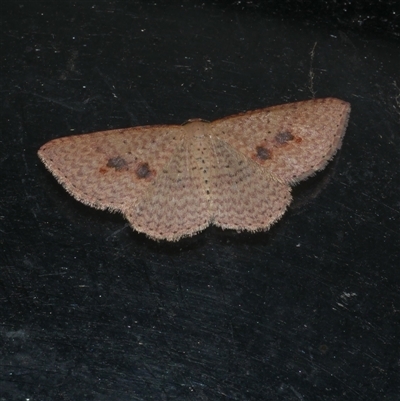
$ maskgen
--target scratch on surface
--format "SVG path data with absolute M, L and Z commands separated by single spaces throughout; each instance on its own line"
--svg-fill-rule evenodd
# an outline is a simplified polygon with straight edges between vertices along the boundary
M 117 89 L 115 85 L 111 82 L 110 78 L 106 75 L 97 67 L 95 69 L 100 76 L 108 87 L 112 95 L 116 99 L 118 99 L 123 106 L 125 110 L 130 117 L 133 125 L 138 124 L 138 119 L 136 115 L 132 113 L 131 108 L 134 106 L 138 106 L 134 108 L 136 108 L 138 113 L 144 111 L 153 116 L 157 116 L 153 109 L 149 104 L 144 96 L 139 92 L 137 88 L 134 91 L 137 100 L 135 100 L 133 104 L 129 101 L 129 107 L 121 94 L 119 94 Z
M 64 101 L 48 97 L 32 92 L 27 92 L 30 94 L 37 97 L 55 104 L 57 104 L 70 110 L 78 111 L 80 112 L 84 111 L 84 107 L 83 106 L 79 106 L 79 103 L 77 102 L 73 102 L 76 104 L 74 105 L 69 104 Z
M 339 377 L 330 371 L 319 364 L 317 364 L 313 361 L 306 358 L 305 359 L 310 362 L 310 364 L 319 369 L 327 374 L 331 377 L 335 379 L 339 382 L 344 386 L 348 388 L 353 394 L 358 395 L 356 396 L 360 398 L 356 398 L 359 400 L 366 399 L 364 398 L 365 397 L 361 398 L 362 394 L 354 388 L 350 386 L 344 381 L 340 379 L 339 378 Z
M 367 198 L 369 200 L 371 200 L 385 207 L 395 213 L 400 214 L 400 211 L 390 206 L 383 201 L 379 199 L 377 199 L 371 196 L 364 192 L 360 192 L 360 194 Z M 340 183 L 348 188 L 350 187 L 348 184 L 342 181 L 340 181 Z M 340 205 L 345 206 L 344 204 L 339 203 Z M 358 217 L 362 218 L 362 216 L 360 216 Z
M 315 75 L 313 67 L 314 58 L 315 54 L 315 50 L 317 43 L 316 41 L 310 53 L 310 62 L 309 79 L 309 83 L 308 88 L 310 91 L 313 99 L 314 97 L 315 99 L 316 92 L 314 88 L 314 79 Z
M 125 224 L 124 226 L 123 224 L 123 227 L 117 230 L 113 231 L 110 235 L 106 237 L 106 241 L 107 241 L 111 238 L 116 236 L 121 232 L 125 230 L 125 229 L 129 227 L 129 224 Z
M 396 111 L 399 115 L 400 117 L 400 87 L 398 86 L 396 80 L 395 82 L 394 80 L 393 85 L 397 91 L 397 93 L 394 98 L 395 102 L 395 104 L 393 106 Z
M 299 400 L 303 401 L 304 399 L 301 394 L 290 385 L 289 387 L 292 391 L 298 398 Z
M 378 203 L 392 211 L 398 213 L 400 213 L 400 211 L 395 209 L 388 205 L 384 202 L 381 200 L 376 199 L 365 193 L 361 192 L 362 196 L 363 195 L 370 200 L 372 200 L 377 203 Z

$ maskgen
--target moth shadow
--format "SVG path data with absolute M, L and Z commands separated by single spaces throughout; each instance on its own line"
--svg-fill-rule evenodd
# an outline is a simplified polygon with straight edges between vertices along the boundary
M 337 157 L 327 165 L 323 170 L 318 172 L 314 175 L 296 185 L 292 187 L 292 194 L 293 200 L 289 207 L 292 213 L 296 213 L 300 211 L 306 205 L 318 197 L 321 192 L 328 186 L 332 179 L 336 171 L 336 167 L 339 159 L 339 157 Z

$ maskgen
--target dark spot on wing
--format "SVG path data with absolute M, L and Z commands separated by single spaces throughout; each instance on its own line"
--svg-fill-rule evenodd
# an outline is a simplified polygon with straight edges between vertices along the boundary
M 136 170 L 136 174 L 139 179 L 143 179 L 150 178 L 152 174 L 152 170 L 151 172 L 148 162 L 138 163 Z
M 126 161 L 126 160 L 119 156 L 111 158 L 110 158 L 107 163 L 107 167 L 115 168 L 116 171 L 127 170 L 128 168 L 128 164 Z
M 286 131 L 278 133 L 275 137 L 275 141 L 280 145 L 286 144 L 288 142 L 293 140 L 294 138 L 294 137 L 290 132 Z
M 256 149 L 256 158 L 262 161 L 263 161 L 267 160 L 271 158 L 271 152 L 266 148 L 262 146 L 257 146 Z

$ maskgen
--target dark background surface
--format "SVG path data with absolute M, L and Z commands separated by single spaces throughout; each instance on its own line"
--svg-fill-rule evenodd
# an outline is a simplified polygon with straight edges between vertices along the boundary
M 1 98 L 0 175 L 0 400 L 294 400 L 400 400 L 400 271 L 399 266 L 400 180 L 400 75 L 399 14 L 395 2 L 274 2 L 158 2 L 104 0 L 93 2 L 2 2 L 0 39 L 2 62 L 0 68 Z M 137 125 L 181 122 L 196 117 L 210 120 L 246 110 L 310 98 L 332 96 L 352 102 L 352 115 L 342 148 L 327 169 L 294 189 L 294 202 L 285 216 L 269 232 L 254 234 L 228 232 L 212 227 L 194 237 L 172 244 L 153 241 L 132 231 L 122 217 L 83 206 L 68 195 L 40 163 L 35 153 L 42 144 L 59 136 Z

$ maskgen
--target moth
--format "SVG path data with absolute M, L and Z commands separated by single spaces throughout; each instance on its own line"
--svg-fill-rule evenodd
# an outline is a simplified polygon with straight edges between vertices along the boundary
M 256 231 L 267 229 L 282 216 L 291 201 L 291 186 L 323 169 L 340 147 L 347 127 L 350 111 L 350 103 L 334 98 L 323 98 L 274 106 L 230 116 L 211 122 L 200 120 L 190 120 L 182 125 L 155 125 L 112 130 L 57 138 L 43 145 L 38 151 L 38 155 L 46 167 L 73 197 L 85 204 L 99 209 L 122 213 L 128 220 L 133 229 L 157 240 L 176 241 L 185 236 L 192 236 L 212 224 L 225 229 Z

